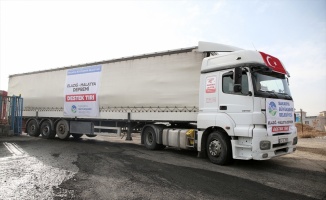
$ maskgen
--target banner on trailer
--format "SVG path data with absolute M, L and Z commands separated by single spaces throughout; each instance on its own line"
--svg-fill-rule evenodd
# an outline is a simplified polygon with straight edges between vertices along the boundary
M 76 68 L 67 70 L 66 78 L 66 82 L 64 88 L 64 97 L 65 95 L 64 104 L 64 116 L 72 116 L 91 117 L 95 117 L 99 116 L 99 106 L 98 93 L 101 75 L 102 67 L 101 65 L 94 65 L 96 66 L 91 66 L 80 68 Z
M 290 126 L 294 125 L 294 105 L 292 101 L 279 99 L 266 99 L 266 106 L 267 130 L 269 134 L 281 133 L 285 133 L 290 131 Z

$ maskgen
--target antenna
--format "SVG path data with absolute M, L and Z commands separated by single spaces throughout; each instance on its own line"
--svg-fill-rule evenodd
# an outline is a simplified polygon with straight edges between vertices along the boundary
M 253 42 L 252 43 L 252 44 L 255 50 L 257 51 L 257 50 Z

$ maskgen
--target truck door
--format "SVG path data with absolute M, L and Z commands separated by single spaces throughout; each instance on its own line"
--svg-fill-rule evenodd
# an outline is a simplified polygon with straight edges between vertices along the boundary
M 253 128 L 252 121 L 253 106 L 253 102 L 252 89 L 252 85 L 250 80 L 249 82 L 249 77 L 248 72 L 242 70 L 242 88 L 241 92 L 234 92 L 233 87 L 234 89 L 234 70 L 224 70 L 220 71 L 219 78 L 220 82 L 219 86 L 219 90 L 218 113 L 225 113 L 231 117 L 234 121 L 236 125 L 234 132 L 236 136 L 250 136 Z

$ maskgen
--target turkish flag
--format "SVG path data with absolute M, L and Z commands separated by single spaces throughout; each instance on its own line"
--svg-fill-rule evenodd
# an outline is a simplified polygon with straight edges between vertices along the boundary
M 272 70 L 283 74 L 287 74 L 286 70 L 285 69 L 279 59 L 277 58 L 262 52 L 259 52 L 261 55 L 266 65 L 272 69 Z

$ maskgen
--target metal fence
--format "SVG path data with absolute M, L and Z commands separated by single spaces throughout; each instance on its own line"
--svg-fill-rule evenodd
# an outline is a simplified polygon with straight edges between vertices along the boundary
M 15 135 L 20 135 L 22 132 L 22 122 L 23 104 L 23 100 L 24 99 L 19 96 L 1 96 L 0 94 L 0 125 L 5 125 L 3 126 L 9 125 L 11 132 L 12 130 Z

